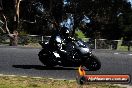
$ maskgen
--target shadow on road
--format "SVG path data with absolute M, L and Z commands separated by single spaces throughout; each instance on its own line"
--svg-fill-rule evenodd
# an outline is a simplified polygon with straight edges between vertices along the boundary
M 39 65 L 12 65 L 12 67 L 17 68 L 26 69 L 30 69 L 43 70 L 77 70 L 79 68 L 75 67 L 59 67 L 61 66 L 50 67 Z

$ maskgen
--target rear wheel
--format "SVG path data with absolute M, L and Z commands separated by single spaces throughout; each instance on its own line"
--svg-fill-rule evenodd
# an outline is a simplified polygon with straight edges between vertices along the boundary
M 39 60 L 45 65 L 49 67 L 54 67 L 56 65 L 55 61 L 55 57 L 54 59 L 53 55 L 49 55 L 43 52 L 43 50 L 40 51 L 38 57 L 39 55 Z
M 88 70 L 92 71 L 96 71 L 100 69 L 101 67 L 101 63 L 96 56 L 92 55 L 88 60 L 86 60 L 85 66 Z

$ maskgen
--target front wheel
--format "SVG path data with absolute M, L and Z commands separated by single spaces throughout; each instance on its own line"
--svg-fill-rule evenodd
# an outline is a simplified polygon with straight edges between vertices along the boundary
M 91 56 L 89 59 L 87 59 L 85 63 L 85 67 L 90 71 L 96 71 L 100 69 L 101 67 L 101 63 L 99 59 L 98 61 L 98 58 L 96 56 L 92 55 Z

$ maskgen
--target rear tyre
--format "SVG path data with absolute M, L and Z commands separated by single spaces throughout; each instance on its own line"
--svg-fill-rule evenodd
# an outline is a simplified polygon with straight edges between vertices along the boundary
M 43 51 L 40 51 L 38 55 L 39 57 L 39 59 L 41 62 L 42 63 L 48 67 L 54 67 L 56 65 L 54 59 L 55 58 L 50 55 L 45 54 Z

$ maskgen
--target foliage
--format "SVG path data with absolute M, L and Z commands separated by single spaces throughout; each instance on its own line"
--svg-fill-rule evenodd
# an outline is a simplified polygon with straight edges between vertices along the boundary
M 79 30 L 75 32 L 76 36 L 77 37 L 83 39 L 81 38 L 86 38 L 86 37 L 83 33 L 83 32 Z
M 65 5 L 63 4 L 63 0 L 22 0 L 20 6 L 20 18 L 23 23 L 20 25 L 22 25 L 22 29 L 26 30 L 27 33 L 31 34 L 50 35 L 52 30 L 51 25 L 52 25 L 51 21 L 56 21 L 59 25 L 59 23 L 65 15 L 67 13 L 75 14 L 74 15 L 74 21 L 73 34 L 75 31 L 75 29 L 79 27 L 85 35 L 86 36 L 93 38 L 98 38 L 115 39 L 119 39 L 122 37 L 126 40 L 132 40 L 132 21 L 131 23 L 132 15 L 132 11 L 131 4 L 126 0 L 67 0 L 69 4 Z M 13 17 L 15 13 L 14 8 L 15 8 L 14 1 L 15 0 L 2 0 L 3 8 L 4 12 L 8 18 L 8 23 L 9 29 L 13 30 Z M 88 23 L 82 28 L 80 24 L 80 20 L 81 21 L 84 14 L 89 17 L 90 21 L 90 23 Z M 20 31 L 22 30 L 20 29 L 19 29 Z
M 90 29 L 94 30 L 90 32 L 93 34 L 95 34 L 99 32 L 100 33 L 100 37 L 102 38 L 113 39 L 120 39 L 123 33 L 124 27 L 123 29 L 124 25 L 123 27 L 124 22 L 121 22 L 124 20 L 127 20 L 128 16 L 129 15 L 125 15 L 123 14 L 127 14 L 127 13 L 132 11 L 131 8 L 130 2 L 129 4 L 126 0 L 100 0 L 102 1 L 96 0 L 81 0 L 80 2 L 80 6 L 85 13 L 90 16 L 90 17 L 92 21 L 92 22 L 89 26 L 88 24 L 89 29 Z M 122 14 L 124 16 L 121 18 Z M 91 36 L 89 37 L 93 37 L 95 36 Z M 122 21 L 121 20 L 121 19 L 124 19 Z M 128 21 L 124 21 L 126 22 Z

